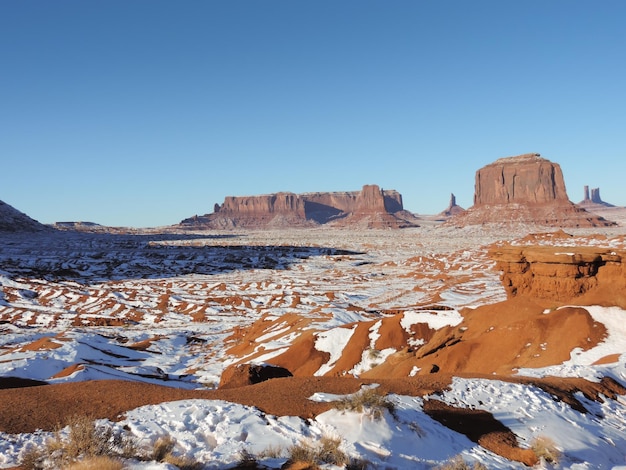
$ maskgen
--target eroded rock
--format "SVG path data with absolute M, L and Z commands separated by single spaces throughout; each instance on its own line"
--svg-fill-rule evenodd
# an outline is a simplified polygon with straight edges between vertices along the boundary
M 219 389 L 235 388 L 258 383 L 275 378 L 288 377 L 292 376 L 291 372 L 282 367 L 266 364 L 238 364 L 227 367 L 222 373 L 219 385 Z
M 626 253 L 608 248 L 589 247 L 525 246 L 506 245 L 492 248 L 489 253 L 490 257 L 496 261 L 496 268 L 502 272 L 501 277 L 503 285 L 509 297 L 525 296 L 562 302 L 575 301 L 582 305 L 587 299 L 604 306 L 608 300 L 612 304 L 626 308 L 626 269 L 623 262 L 626 257 Z
M 536 152 L 512 157 L 502 158 L 476 171 L 474 205 L 465 212 L 451 219 L 454 225 L 478 225 L 486 223 L 512 223 L 564 227 L 590 227 L 616 225 L 599 216 L 588 212 L 569 201 L 561 169 L 559 165 L 541 157 Z

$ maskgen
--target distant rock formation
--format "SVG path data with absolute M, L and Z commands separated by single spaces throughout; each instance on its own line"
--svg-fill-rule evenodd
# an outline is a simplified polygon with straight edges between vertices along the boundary
M 458 205 L 457 206 L 455 194 L 451 193 L 450 201 L 448 207 L 443 211 L 438 215 L 446 218 L 464 213 L 465 209 Z
M 2 201 L 0 201 L 0 232 L 39 232 L 52 230 L 51 228 L 40 223 Z
M 593 209 L 601 207 L 615 207 L 614 205 L 609 203 L 602 200 L 600 194 L 600 188 L 591 188 L 591 196 L 589 186 L 585 185 L 584 188 L 584 199 L 577 204 L 584 208 L 588 208 Z
M 266 195 L 248 196 L 228 196 L 221 205 L 216 205 L 213 213 L 182 220 L 180 225 L 184 227 L 217 229 L 228 228 L 256 228 L 305 227 L 329 224 L 336 226 L 359 226 L 371 228 L 399 228 L 416 226 L 416 218 L 403 209 L 402 195 L 394 190 L 382 190 L 376 185 L 364 185 L 361 191 L 349 192 L 322 192 L 298 194 L 284 192 Z
M 559 165 L 541 157 L 536 152 L 512 157 L 502 158 L 476 171 L 474 205 L 465 212 L 451 219 L 450 223 L 457 225 L 477 225 L 485 223 L 516 223 L 563 227 L 583 227 L 616 225 L 575 205 L 568 198 L 562 172 Z

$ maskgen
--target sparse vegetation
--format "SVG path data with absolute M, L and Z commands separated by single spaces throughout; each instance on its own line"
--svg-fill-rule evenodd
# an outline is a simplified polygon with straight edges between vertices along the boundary
M 282 447 L 278 446 L 270 445 L 260 453 L 258 457 L 261 458 L 281 458 L 283 455 L 284 451 Z
M 124 466 L 122 462 L 119 459 L 106 456 L 99 456 L 97 457 L 91 457 L 69 465 L 65 470 L 123 470 Z
M 479 462 L 475 462 L 471 464 L 467 462 L 460 456 L 456 456 L 449 461 L 438 468 L 440 470 L 487 470 L 487 467 L 483 464 Z
M 55 437 L 48 440 L 42 448 L 28 448 L 22 455 L 21 466 L 28 470 L 34 470 L 52 468 L 66 468 L 80 461 L 86 460 L 90 461 L 97 457 L 109 457 L 108 461 L 113 461 L 117 457 L 131 457 L 136 452 L 136 446 L 132 438 L 125 435 L 115 435 L 111 426 L 98 426 L 92 418 L 76 415 L 69 420 L 67 437 L 61 431 L 57 431 Z
M 551 463 L 557 463 L 560 457 L 560 453 L 557 448 L 553 440 L 548 437 L 544 436 L 539 436 L 533 440 L 531 444 L 531 448 L 538 458 L 542 459 L 546 462 Z
M 55 436 L 47 441 L 43 447 L 30 447 L 23 452 L 20 464 L 25 470 L 43 470 L 52 469 L 81 470 L 121 470 L 123 466 L 122 458 L 133 458 L 145 461 L 154 461 L 168 463 L 177 467 L 181 470 L 198 470 L 202 468 L 201 464 L 190 459 L 173 453 L 176 443 L 174 439 L 168 436 L 158 438 L 150 449 L 142 449 L 138 447 L 135 440 L 130 436 L 123 434 L 116 434 L 111 426 L 103 425 L 97 425 L 95 421 L 86 416 L 76 416 L 71 419 L 68 425 L 68 431 L 66 435 L 60 430 L 56 432 Z
M 379 420 L 384 416 L 384 410 L 386 410 L 395 417 L 395 405 L 387 397 L 380 394 L 373 388 L 366 388 L 354 394 L 345 397 L 335 403 L 335 408 L 342 411 L 351 411 L 359 413 L 365 412 L 374 419 Z
M 323 436 L 320 440 L 314 443 L 309 441 L 302 441 L 297 445 L 289 447 L 289 460 L 292 462 L 304 462 L 313 466 L 317 466 L 323 464 L 330 464 L 340 466 L 345 466 L 350 463 L 350 459 L 340 448 L 341 440 L 333 437 Z

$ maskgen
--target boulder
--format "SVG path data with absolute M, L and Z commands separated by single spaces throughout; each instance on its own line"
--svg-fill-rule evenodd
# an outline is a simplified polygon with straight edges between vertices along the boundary
M 274 378 L 289 377 L 293 376 L 288 370 L 282 367 L 265 364 L 238 364 L 227 367 L 222 373 L 219 385 L 221 389 L 241 387 L 258 383 Z

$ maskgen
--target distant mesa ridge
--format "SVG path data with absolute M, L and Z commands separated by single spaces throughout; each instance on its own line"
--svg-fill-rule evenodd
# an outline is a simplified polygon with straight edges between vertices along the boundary
M 590 213 L 574 204 L 568 199 L 562 171 L 559 165 L 541 157 L 537 152 L 511 157 L 501 158 L 476 171 L 475 183 L 474 205 L 465 212 L 451 219 L 449 223 L 456 225 L 474 225 L 486 223 L 527 223 L 560 227 L 583 227 L 610 226 L 615 224 L 597 215 Z
M 250 196 L 228 196 L 221 205 L 216 204 L 213 213 L 202 216 L 196 216 L 181 221 L 180 225 L 189 227 L 230 228 L 238 227 L 247 228 L 276 227 L 302 227 L 329 224 L 336 226 L 348 226 L 359 225 L 372 228 L 399 228 L 416 226 L 416 217 L 404 210 L 401 194 L 394 190 L 384 190 L 376 185 L 364 185 L 360 191 L 344 192 L 317 192 L 297 194 L 289 192 Z

